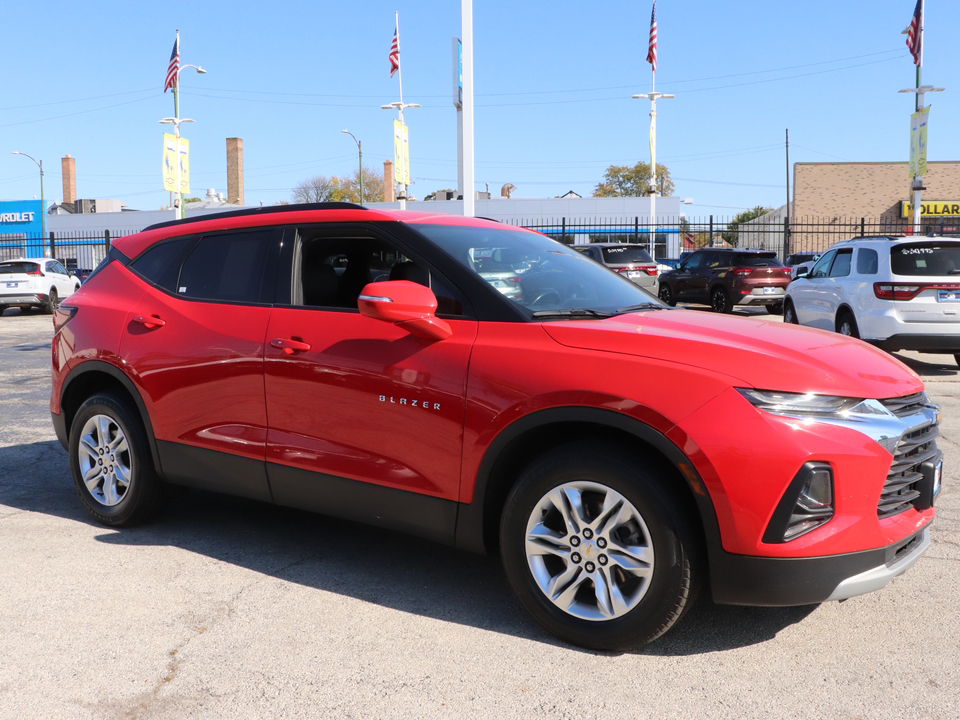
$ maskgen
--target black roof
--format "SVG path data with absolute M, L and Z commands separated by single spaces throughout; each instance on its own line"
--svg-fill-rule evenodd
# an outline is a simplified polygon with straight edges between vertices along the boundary
M 248 208 L 220 213 L 210 213 L 183 219 L 172 220 L 154 224 L 146 227 L 144 231 L 215 219 L 219 219 L 254 215 L 301 211 L 349 209 L 368 210 L 364 206 L 352 203 L 342 202 L 328 202 L 324 203 L 313 203 L 278 205 Z

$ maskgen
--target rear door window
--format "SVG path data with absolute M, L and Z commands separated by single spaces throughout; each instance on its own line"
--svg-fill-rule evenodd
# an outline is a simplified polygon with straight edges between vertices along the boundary
M 876 250 L 871 248 L 860 248 L 857 253 L 857 260 L 856 265 L 858 274 L 865 275 L 875 275 L 878 271 L 878 254 Z
M 927 240 L 897 245 L 891 248 L 891 267 L 893 274 L 909 276 L 939 276 L 960 275 L 960 242 L 940 241 L 931 241 Z

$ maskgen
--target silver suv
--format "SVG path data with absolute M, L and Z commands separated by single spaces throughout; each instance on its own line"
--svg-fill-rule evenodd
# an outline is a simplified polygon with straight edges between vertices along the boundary
M 653 260 L 647 250 L 638 244 L 622 243 L 591 243 L 572 245 L 574 249 L 629 279 L 639 286 L 651 291 L 656 295 L 656 290 L 659 272 L 657 263 Z
M 960 239 L 932 236 L 857 237 L 834 245 L 812 267 L 807 274 L 803 273 L 787 287 L 784 309 L 784 322 L 818 327 L 861 338 L 887 351 L 908 350 L 930 353 L 953 354 L 960 365 Z

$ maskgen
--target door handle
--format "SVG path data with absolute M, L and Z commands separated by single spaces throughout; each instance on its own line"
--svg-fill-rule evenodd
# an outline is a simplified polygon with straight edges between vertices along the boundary
M 282 349 L 285 354 L 290 355 L 299 352 L 310 351 L 311 345 L 305 342 L 299 340 L 287 338 L 275 338 L 270 341 L 270 345 L 277 348 Z
M 166 322 L 162 319 L 155 315 L 147 317 L 142 315 L 134 317 L 134 322 L 141 324 L 148 329 L 152 329 L 165 326 Z

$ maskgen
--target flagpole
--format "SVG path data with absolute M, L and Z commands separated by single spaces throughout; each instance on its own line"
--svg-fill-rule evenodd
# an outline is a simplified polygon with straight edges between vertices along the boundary
M 656 213 L 656 198 L 657 194 L 656 183 L 656 99 L 661 98 L 673 98 L 674 94 L 664 94 L 656 92 L 655 88 L 656 78 L 656 53 L 658 41 L 658 34 L 656 16 L 656 0 L 654 0 L 651 20 L 650 41 L 647 61 L 651 63 L 652 71 L 652 88 L 650 93 L 633 95 L 633 99 L 644 98 L 651 100 L 650 150 L 651 154 L 651 164 L 650 185 L 648 193 L 650 200 L 650 228 L 649 251 L 651 258 L 655 259 L 657 218 Z

